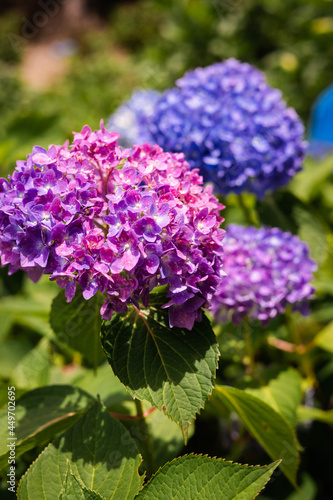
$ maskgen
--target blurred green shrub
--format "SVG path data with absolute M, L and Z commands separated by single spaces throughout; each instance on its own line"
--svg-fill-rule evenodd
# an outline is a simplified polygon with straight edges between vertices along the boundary
M 21 23 L 19 14 L 14 11 L 8 11 L 0 17 L 0 61 L 12 64 L 18 63 L 21 59 L 21 44 L 13 44 L 11 36 L 18 35 L 19 28 Z
M 163 66 L 170 75 L 169 79 L 171 83 L 189 69 L 198 66 L 204 66 L 229 57 L 235 57 L 241 60 L 255 65 L 266 72 L 270 84 L 281 89 L 288 103 L 294 107 L 303 118 L 307 120 L 311 106 L 320 91 L 333 82 L 333 68 L 331 63 L 333 55 L 333 17 L 331 0 L 291 0 L 287 3 L 274 0 L 143 0 L 130 6 L 126 3 L 118 7 L 110 21 L 118 42 L 137 53 L 141 50 L 141 56 Z

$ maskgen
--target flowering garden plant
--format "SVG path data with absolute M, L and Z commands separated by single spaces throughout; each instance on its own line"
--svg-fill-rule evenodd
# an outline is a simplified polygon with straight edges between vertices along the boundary
M 278 467 L 295 488 L 301 451 L 296 434 L 296 410 L 301 398 L 301 378 L 292 367 L 266 378 L 257 370 L 254 345 L 256 333 L 282 315 L 289 319 L 293 310 L 305 315 L 315 291 L 311 283 L 318 265 L 310 256 L 308 246 L 296 236 L 278 228 L 246 226 L 224 223 L 222 198 L 214 194 L 248 190 L 263 198 L 266 192 L 285 184 L 300 168 L 304 151 L 303 128 L 295 112 L 283 104 L 277 91 L 269 88 L 260 73 L 250 66 L 231 60 L 208 68 L 194 70 L 178 82 L 178 88 L 154 97 L 154 106 L 145 117 L 141 106 L 134 116 L 136 130 L 147 134 L 145 144 L 135 140 L 125 149 L 118 144 L 119 134 L 103 127 L 94 132 L 86 125 L 71 143 L 46 149 L 36 146 L 8 179 L 0 179 L 0 253 L 2 266 L 8 266 L 9 275 L 23 270 L 34 283 L 46 276 L 61 289 L 52 304 L 47 334 L 56 347 L 68 353 L 78 352 L 97 373 L 95 380 L 83 376 L 71 385 L 59 382 L 25 392 L 17 402 L 17 428 L 10 426 L 17 458 L 39 444 L 47 445 L 19 481 L 18 499 L 170 499 L 183 498 L 251 499 L 258 495 Z M 203 408 L 232 421 L 235 415 L 272 460 L 271 464 L 250 466 L 192 453 L 172 460 L 193 433 L 193 422 Z M 247 376 L 260 384 L 245 388 L 215 382 L 221 352 L 224 360 L 225 324 L 232 330 L 240 326 L 246 352 L 244 359 Z M 275 337 L 268 340 L 277 349 L 298 351 L 304 347 Z M 0 467 L 13 467 L 11 449 L 5 446 L 0 449 Z M 242 200 L 238 206 L 248 216 L 249 206 Z M 7 425 L 0 430 L 6 440 Z M 118 121 L 114 116 L 108 126 Z

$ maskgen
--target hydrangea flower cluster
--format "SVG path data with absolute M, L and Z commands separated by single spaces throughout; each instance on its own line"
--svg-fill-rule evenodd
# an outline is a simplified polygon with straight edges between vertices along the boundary
M 306 315 L 308 306 L 307 300 L 312 297 L 314 289 L 310 283 L 313 278 L 313 273 L 317 267 L 315 261 L 309 258 L 308 246 L 297 237 L 288 232 L 284 232 L 277 228 L 264 228 L 245 227 L 233 224 L 228 226 L 224 242 L 224 265 L 227 276 L 220 286 L 218 293 L 212 299 L 212 312 L 218 322 L 230 319 L 237 325 L 246 315 L 252 320 L 257 319 L 266 324 L 279 313 L 283 313 L 289 303 L 295 309 Z
M 213 182 L 217 190 L 223 194 L 231 192 L 239 193 L 245 190 L 255 193 L 258 197 L 263 197 L 266 190 L 275 190 L 279 187 L 286 185 L 301 167 L 306 145 L 302 139 L 304 128 L 295 111 L 287 107 L 281 97 L 281 92 L 268 86 L 262 73 L 247 63 L 241 63 L 233 58 L 204 68 L 198 68 L 178 80 L 175 88 L 166 91 L 156 103 L 152 115 L 148 118 L 149 142 L 158 144 L 167 151 L 182 152 L 192 168 L 199 168 L 204 180 Z
M 160 96 L 159 92 L 152 90 L 135 90 L 129 100 L 117 108 L 115 112 L 111 115 L 107 123 L 107 130 L 118 132 L 120 135 L 119 144 L 124 147 L 132 147 L 133 144 L 142 144 L 146 142 L 151 142 L 151 138 L 147 126 L 147 121 L 153 113 L 154 106 Z
M 79 284 L 85 299 L 91 298 L 99 289 L 106 297 L 101 310 L 102 318 L 109 319 L 114 311 L 123 313 L 130 302 L 138 305 L 139 298 L 147 307 L 150 292 L 155 286 L 166 285 L 168 301 L 164 307 L 169 309 L 170 326 L 179 326 L 191 329 L 195 320 L 200 320 L 201 309 L 214 294 L 223 277 L 222 264 L 222 240 L 225 232 L 219 228 L 222 221 L 218 211 L 223 207 L 212 194 L 211 187 L 202 188 L 202 179 L 196 170 L 191 170 L 181 154 L 164 153 L 160 147 L 146 145 L 134 147 L 133 151 L 120 149 L 117 142 L 118 134 L 107 131 L 102 124 L 101 129 L 93 133 L 87 125 L 75 135 L 72 146 L 51 146 L 48 151 L 36 145 L 26 161 L 19 161 L 13 176 L 0 181 L 0 252 L 2 265 L 9 264 L 10 273 L 23 268 L 35 282 L 43 272 L 65 289 L 67 301 L 71 301 Z

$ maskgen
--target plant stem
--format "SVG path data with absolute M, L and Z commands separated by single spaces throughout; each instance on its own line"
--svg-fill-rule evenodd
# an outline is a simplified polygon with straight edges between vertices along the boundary
M 149 430 L 145 418 L 145 412 L 143 411 L 142 404 L 138 399 L 134 399 L 136 407 L 137 413 L 137 418 L 141 425 L 142 437 L 142 446 L 144 453 L 144 457 L 146 461 L 147 467 L 147 477 L 150 478 L 155 471 L 155 464 L 153 452 L 151 436 L 150 437 Z
M 259 227 L 259 220 L 258 215 L 256 211 L 253 207 L 250 207 L 246 204 L 245 199 L 243 194 L 242 193 L 237 196 L 237 197 L 239 204 L 239 205 L 243 212 L 244 217 L 248 224 L 253 225 L 256 227 Z
M 124 414 L 114 412 L 110 412 L 110 415 L 118 419 L 123 420 L 137 421 L 142 419 L 138 415 L 134 415 Z M 143 412 L 143 417 L 145 418 L 147 417 L 155 411 L 157 409 L 154 407 L 150 408 L 150 409 Z
M 303 344 L 301 335 L 297 324 L 295 324 L 294 318 L 291 312 L 289 307 L 285 312 L 286 324 L 290 334 L 293 339 L 296 346 L 295 352 L 299 355 L 299 365 L 301 369 L 308 379 L 312 387 L 316 387 L 317 383 L 316 378 L 308 353 L 309 349 L 302 349 Z

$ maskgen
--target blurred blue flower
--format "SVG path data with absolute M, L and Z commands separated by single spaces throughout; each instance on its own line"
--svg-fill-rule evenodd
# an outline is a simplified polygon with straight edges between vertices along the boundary
M 152 90 L 135 90 L 129 100 L 125 103 L 119 106 L 116 110 L 110 117 L 107 123 L 107 128 L 112 132 L 117 132 L 121 135 L 118 141 L 121 146 L 126 147 L 132 147 L 133 144 L 142 144 L 146 142 L 151 142 L 151 138 L 147 128 L 147 121 L 153 111 L 154 106 L 160 95 L 159 92 Z
M 177 81 L 177 87 L 165 92 L 156 102 L 153 112 L 147 122 L 152 143 L 160 145 L 165 151 L 182 152 L 192 168 L 198 167 L 205 180 L 213 183 L 218 191 L 224 194 L 231 192 L 239 193 L 247 189 L 263 198 L 265 190 L 274 190 L 286 184 L 301 168 L 306 143 L 302 140 L 304 127 L 294 109 L 287 107 L 281 97 L 281 92 L 268 86 L 262 73 L 247 63 L 242 63 L 233 59 L 204 68 L 198 68 Z

